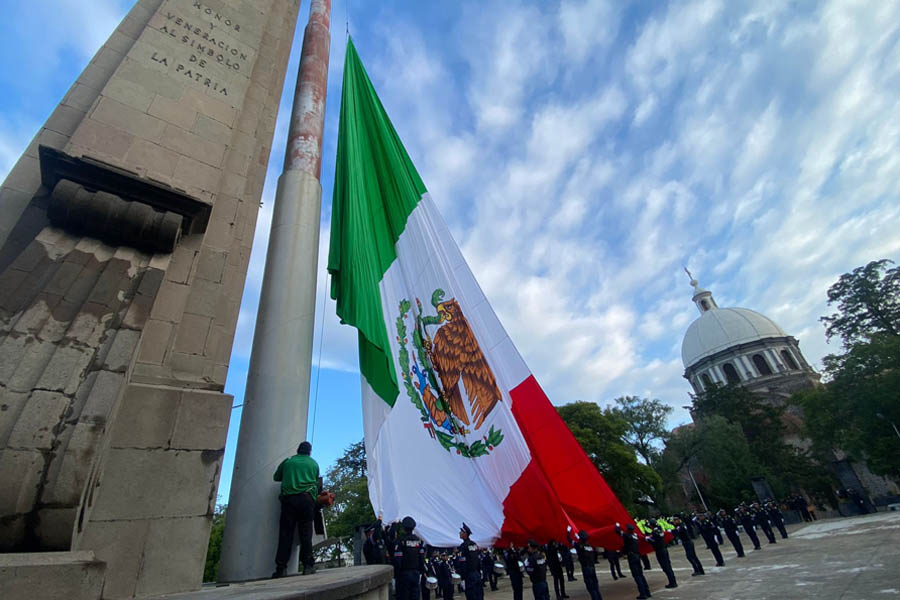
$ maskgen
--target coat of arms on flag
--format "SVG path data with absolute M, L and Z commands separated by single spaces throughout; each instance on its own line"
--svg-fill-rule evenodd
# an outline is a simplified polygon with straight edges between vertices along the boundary
M 466 521 L 479 545 L 507 541 L 523 544 L 529 539 L 563 539 L 568 525 L 589 531 L 593 544 L 621 544 L 613 525 L 631 520 L 540 388 L 481 289 L 397 134 L 351 42 L 348 38 L 343 84 L 328 266 L 338 316 L 357 329 L 369 491 L 374 510 L 389 521 L 413 514 L 419 534 L 431 545 L 456 545 L 458 523 Z
M 437 310 L 435 315 L 424 315 L 422 301 L 416 297 L 416 310 L 413 315 L 411 341 L 408 326 L 412 306 L 409 299 L 400 300 L 396 327 L 396 338 L 399 348 L 398 359 L 407 396 L 420 412 L 424 428 L 448 451 L 455 450 L 457 455 L 474 458 L 488 454 L 503 441 L 503 431 L 492 426 L 470 445 L 466 440 L 471 433 L 479 433 L 487 417 L 502 398 L 495 377 L 461 308 L 455 297 L 443 302 L 444 290 L 437 289 L 432 293 L 431 304 Z M 433 334 L 428 328 L 437 326 Z M 408 349 L 412 341 L 412 354 Z

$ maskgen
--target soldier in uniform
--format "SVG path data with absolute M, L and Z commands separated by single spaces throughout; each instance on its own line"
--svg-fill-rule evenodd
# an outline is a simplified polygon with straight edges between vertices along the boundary
M 368 526 L 365 531 L 366 535 L 366 539 L 363 546 L 363 553 L 367 564 L 386 564 L 386 551 L 382 526 L 382 522 L 379 518 L 374 524 Z
M 493 591 L 497 591 L 497 576 L 494 570 L 494 558 L 489 549 L 484 549 L 481 554 L 481 562 L 483 582 L 482 583 L 483 588 L 488 582 L 490 585 L 490 589 Z
M 459 558 L 458 557 L 459 572 L 465 583 L 465 592 L 466 600 L 483 600 L 484 592 L 482 583 L 481 566 L 478 549 L 477 545 L 471 539 L 471 529 L 463 522 L 459 535 L 462 541 L 458 548 Z
M 644 537 L 653 547 L 660 567 L 667 577 L 668 582 L 665 587 L 670 589 L 678 587 L 665 539 L 665 533 L 655 520 L 651 520 L 649 524 L 651 527 L 651 532 Z
M 567 581 L 572 582 L 577 581 L 577 579 L 574 575 L 575 568 L 572 556 L 571 548 L 560 545 L 560 552 L 567 576 Z
M 778 506 L 775 502 L 770 501 L 765 508 L 769 520 L 778 530 L 782 539 L 788 539 L 788 534 L 785 527 L 784 517 Z
M 674 528 L 674 535 L 680 540 L 685 551 L 686 558 L 692 566 L 693 570 L 692 576 L 702 575 L 706 574 L 696 553 L 695 548 L 687 527 L 680 517 L 675 516 L 673 520 Z
M 602 557 L 606 558 L 609 564 L 610 571 L 614 581 L 620 578 L 624 578 L 624 575 L 621 570 L 619 555 L 619 551 L 603 548 Z
M 565 580 L 563 576 L 563 570 L 562 563 L 560 559 L 558 551 L 559 547 L 555 540 L 550 540 L 546 548 L 546 556 L 547 566 L 553 578 L 555 594 L 557 600 L 562 600 L 569 597 L 566 593 L 565 588 Z
M 718 510 L 719 523 L 725 531 L 726 536 L 734 547 L 738 557 L 745 557 L 742 543 L 738 531 L 739 524 L 732 516 L 728 515 L 724 509 Z
M 433 548 L 427 546 L 425 553 L 425 569 L 421 576 L 420 582 L 421 594 L 422 600 L 431 600 L 431 591 L 427 585 L 427 577 L 436 577 L 435 562 L 432 554 L 433 552 Z M 436 598 L 437 596 L 439 592 L 436 592 Z
M 438 588 L 441 592 L 442 600 L 453 600 L 454 593 L 452 579 L 452 567 L 448 556 L 443 552 L 435 565 L 436 576 L 438 580 Z
M 532 585 L 532 589 L 534 600 L 550 600 L 549 594 L 549 590 L 546 579 L 546 573 L 547 569 L 546 558 L 534 540 L 528 541 L 528 552 L 524 561 L 525 569 L 529 576 Z
M 764 533 L 770 545 L 777 543 L 768 520 L 768 517 L 766 511 L 762 509 L 758 503 L 752 503 L 752 513 L 756 523 Z
M 754 550 L 760 550 L 761 548 L 758 536 L 755 531 L 755 521 L 751 513 L 743 506 L 739 506 L 737 509 L 737 517 L 754 546 Z
M 510 546 L 502 551 L 503 559 L 513 592 L 513 600 L 522 600 L 523 596 L 523 575 L 521 567 L 519 565 L 520 555 L 514 544 L 510 544 Z
M 602 600 L 595 568 L 596 558 L 596 551 L 589 543 L 588 539 L 589 537 L 587 532 L 583 530 L 579 531 L 577 541 L 573 540 L 571 536 L 571 527 L 567 532 L 569 543 L 575 548 L 582 571 L 585 586 L 590 596 L 591 600 Z
M 395 544 L 394 559 L 397 584 L 397 600 L 419 600 L 420 580 L 425 571 L 425 559 L 424 542 L 413 533 L 416 523 L 410 515 L 401 520 L 401 529 L 398 533 Z
M 705 513 L 701 513 L 698 517 L 698 525 L 702 536 L 713 556 L 716 561 L 716 566 L 724 566 L 724 562 L 723 557 L 719 548 L 719 543 L 721 540 L 721 534 L 718 528 L 708 517 Z
M 639 540 L 638 536 L 635 532 L 635 526 L 629 523 L 626 527 L 627 531 L 623 533 L 619 523 L 616 523 L 615 531 L 623 538 L 623 550 L 628 562 L 629 568 L 637 586 L 639 595 L 637 596 L 638 600 L 643 600 L 652 596 L 647 581 L 643 574 L 643 568 L 641 562 L 639 547 Z

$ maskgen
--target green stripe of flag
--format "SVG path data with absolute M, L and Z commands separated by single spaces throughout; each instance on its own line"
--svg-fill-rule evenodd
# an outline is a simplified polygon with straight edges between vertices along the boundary
M 379 285 L 386 271 L 396 258 L 395 244 L 404 230 L 408 216 L 416 206 L 426 189 L 389 119 L 369 79 L 352 42 L 348 39 L 344 69 L 332 214 L 328 270 L 332 277 L 331 296 L 337 302 L 337 313 L 341 321 L 358 328 L 360 369 L 369 384 L 378 395 L 392 406 L 399 392 L 390 352 L 387 328 L 383 316 Z

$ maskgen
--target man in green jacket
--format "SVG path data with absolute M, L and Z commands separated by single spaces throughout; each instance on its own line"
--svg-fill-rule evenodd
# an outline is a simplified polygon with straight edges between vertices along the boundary
M 274 473 L 273 479 L 281 483 L 280 499 L 281 505 L 278 546 L 276 554 L 276 569 L 272 576 L 274 578 L 284 577 L 292 548 L 295 528 L 299 531 L 300 555 L 304 575 L 315 573 L 314 560 L 312 554 L 312 536 L 317 494 L 319 490 L 319 467 L 316 461 L 310 457 L 312 445 L 304 440 L 298 447 L 297 454 L 282 461 Z

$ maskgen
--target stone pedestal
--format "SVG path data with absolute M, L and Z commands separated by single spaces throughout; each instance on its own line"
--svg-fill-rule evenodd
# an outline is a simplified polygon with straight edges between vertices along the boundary
M 0 187 L 0 482 L 0 551 L 91 551 L 106 567 L 104 598 L 124 598 L 196 589 L 200 584 L 232 401 L 223 391 L 279 103 L 300 0 L 139 0 L 75 83 Z M 0 590 L 8 572 L 0 570 Z

